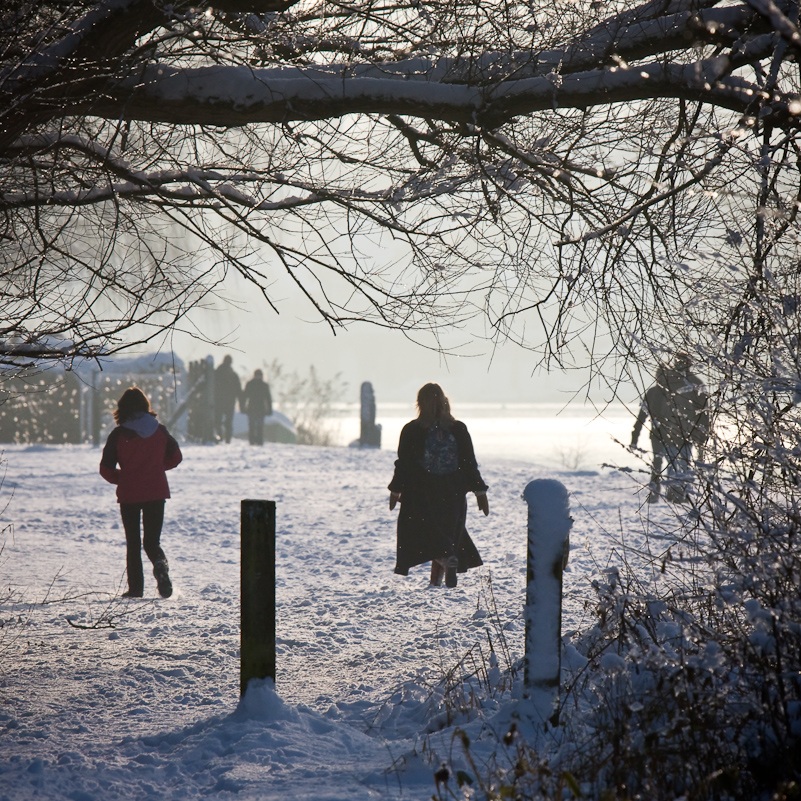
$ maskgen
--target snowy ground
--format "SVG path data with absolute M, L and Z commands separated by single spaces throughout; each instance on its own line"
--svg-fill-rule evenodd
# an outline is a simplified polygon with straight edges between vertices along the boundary
M 647 551 L 659 555 L 669 541 L 643 535 L 646 514 L 669 527 L 670 515 L 664 504 L 644 507 L 636 483 L 640 476 L 605 469 L 563 474 L 516 461 L 486 460 L 480 466 L 490 489 L 490 517 L 485 518 L 471 505 L 467 523 L 486 565 L 461 577 L 457 589 L 429 588 L 427 565 L 413 570 L 406 579 L 393 574 L 395 515 L 388 510 L 386 488 L 395 458 L 391 452 L 269 444 L 260 449 L 237 443 L 227 446 L 184 446 L 184 463 L 169 475 L 174 498 L 168 502 L 163 540 L 176 590 L 170 600 L 159 599 L 146 573 L 146 599 L 126 602 L 117 597 L 124 586 L 124 540 L 113 490 L 97 473 L 100 451 L 91 447 L 5 447 L 0 569 L 0 800 L 46 799 L 307 799 L 430 798 L 435 790 L 430 762 L 453 761 L 452 729 L 433 688 L 466 653 L 491 666 L 490 640 L 505 666 L 504 642 L 514 662 L 522 657 L 527 508 L 520 496 L 530 479 L 557 478 L 569 489 L 574 520 L 570 563 L 564 581 L 563 634 L 591 625 L 591 576 L 623 558 L 641 559 L 647 581 Z M 246 497 L 277 501 L 277 686 L 255 686 L 239 701 L 239 503 Z M 460 723 L 480 729 L 502 726 L 516 700 L 500 693 Z

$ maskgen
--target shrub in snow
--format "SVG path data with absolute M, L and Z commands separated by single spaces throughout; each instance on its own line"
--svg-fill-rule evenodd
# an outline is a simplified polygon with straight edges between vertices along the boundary
M 798 794 L 801 777 L 801 499 L 801 416 L 799 412 L 799 306 L 786 303 L 789 290 L 798 283 L 794 266 L 781 277 L 776 271 L 743 308 L 726 302 L 725 286 L 693 311 L 709 324 L 721 309 L 736 310 L 742 320 L 703 330 L 689 320 L 687 349 L 708 374 L 713 430 L 695 467 L 688 503 L 672 507 L 674 522 L 669 548 L 645 555 L 649 568 L 627 566 L 596 578 L 598 625 L 572 642 L 589 663 L 568 677 L 568 692 L 563 696 L 562 725 L 570 731 L 559 759 L 597 792 L 652 799 L 697 798 L 756 798 Z M 654 531 L 658 515 L 649 514 L 644 523 Z
M 297 430 L 297 443 L 306 445 L 329 446 L 335 444 L 338 432 L 330 428 L 327 422 L 333 414 L 335 406 L 341 401 L 345 394 L 347 386 L 339 373 L 329 379 L 322 379 L 312 365 L 304 378 L 297 370 L 288 370 L 276 359 L 265 367 L 275 407 L 280 409 L 291 419 Z
M 711 394 L 712 433 L 694 465 L 688 502 L 671 506 L 643 504 L 643 519 L 650 550 L 594 577 L 596 625 L 573 636 L 564 651 L 560 715 L 546 748 L 520 740 L 511 766 L 493 766 L 490 797 L 559 797 L 555 791 L 596 799 L 768 799 L 801 797 L 801 408 L 801 307 L 796 259 L 783 271 L 765 272 L 747 299 L 728 299 L 725 285 L 688 305 L 685 349 L 705 372 Z

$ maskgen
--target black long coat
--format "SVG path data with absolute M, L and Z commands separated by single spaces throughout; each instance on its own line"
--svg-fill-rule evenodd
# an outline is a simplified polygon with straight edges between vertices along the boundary
M 689 371 L 684 372 L 671 368 L 662 368 L 657 373 L 655 385 L 648 389 L 644 396 L 632 435 L 632 441 L 636 443 L 646 418 L 650 417 L 651 423 L 650 440 L 654 453 L 662 453 L 669 448 L 679 448 L 692 446 L 701 447 L 707 439 L 709 428 L 708 396 L 700 379 Z
M 458 445 L 458 469 L 446 475 L 436 475 L 427 472 L 422 465 L 427 431 L 416 419 L 404 426 L 401 432 L 394 474 L 389 487 L 390 491 L 401 495 L 397 532 L 397 547 L 395 573 L 408 576 L 409 568 L 448 555 L 453 541 L 458 559 L 458 573 L 483 563 L 477 550 L 465 527 L 466 513 L 466 492 L 485 492 L 487 488 L 479 472 L 470 435 L 464 423 L 455 420 L 450 429 Z
M 272 415 L 272 400 L 269 385 L 262 379 L 255 377 L 248 382 L 242 395 L 240 403 L 242 410 L 248 417 L 261 421 L 265 415 Z
M 237 401 L 241 396 L 241 385 L 239 377 L 230 365 L 225 362 L 216 368 L 214 376 L 215 390 L 215 401 L 220 411 L 227 411 L 232 415 Z

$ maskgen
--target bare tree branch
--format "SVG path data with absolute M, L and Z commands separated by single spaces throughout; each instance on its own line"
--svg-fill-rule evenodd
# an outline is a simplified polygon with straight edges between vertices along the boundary
M 1 359 L 69 360 L 148 340 L 169 327 L 190 326 L 192 308 L 213 302 L 229 274 L 238 273 L 276 311 L 273 282 L 285 275 L 319 317 L 335 330 L 356 320 L 431 333 L 483 319 L 488 338 L 508 337 L 565 366 L 577 359 L 629 359 L 655 330 L 670 340 L 677 316 L 700 288 L 734 280 L 723 259 L 712 269 L 692 258 L 701 241 L 737 262 L 748 221 L 761 214 L 761 261 L 786 258 L 796 231 L 798 121 L 801 114 L 794 5 L 788 1 L 651 0 L 621 12 L 606 2 L 491 3 L 306 3 L 226 0 L 209 8 L 139 0 L 28 4 L 15 0 L 0 13 L 0 235 Z M 768 186 L 756 162 L 769 159 L 772 179 Z M 720 309 L 719 320 L 732 319 L 732 309 Z

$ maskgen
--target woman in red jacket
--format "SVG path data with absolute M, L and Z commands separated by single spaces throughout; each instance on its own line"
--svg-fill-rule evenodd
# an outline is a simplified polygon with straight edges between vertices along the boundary
M 169 576 L 167 559 L 160 545 L 165 499 L 171 497 L 165 471 L 175 467 L 183 460 L 179 445 L 163 425 L 159 424 L 147 398 L 138 387 L 131 387 L 120 396 L 114 416 L 117 426 L 111 433 L 104 448 L 99 473 L 109 482 L 117 485 L 117 494 L 127 545 L 127 565 L 128 589 L 122 597 L 142 597 L 144 586 L 143 569 L 141 555 L 140 516 L 144 535 L 143 543 L 146 554 L 153 564 L 153 571 L 160 595 L 166 598 L 172 594 L 172 585 Z

